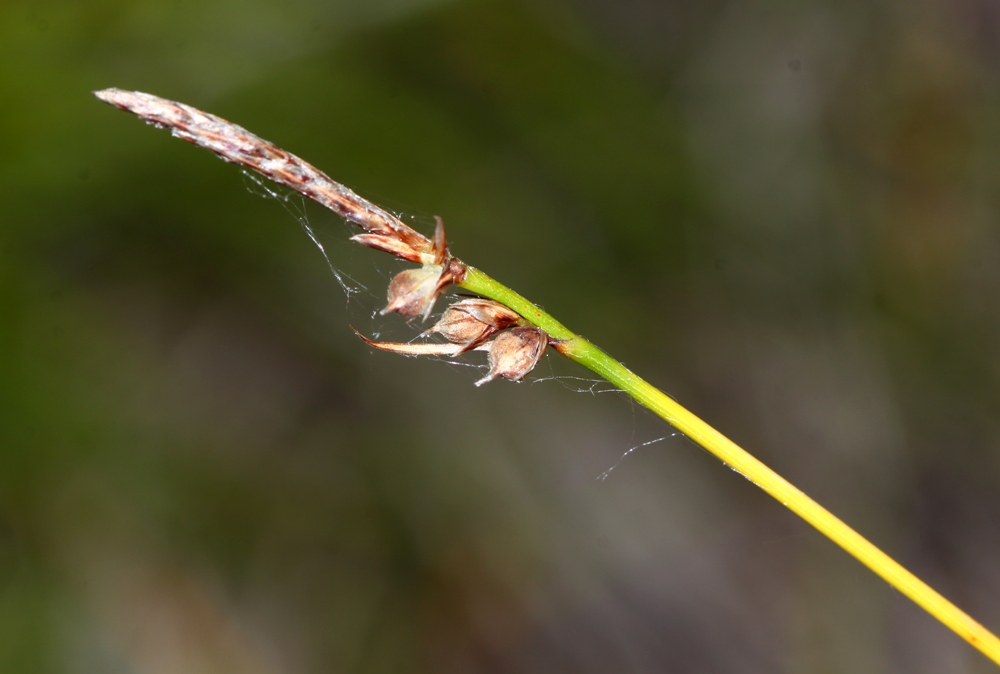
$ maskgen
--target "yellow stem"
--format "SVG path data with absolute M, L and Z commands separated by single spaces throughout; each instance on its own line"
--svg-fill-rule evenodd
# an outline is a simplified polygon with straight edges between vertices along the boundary
M 476 269 L 470 267 L 461 287 L 502 302 L 542 329 L 558 342 L 556 348 L 564 355 L 590 369 L 631 396 L 769 494 L 833 541 L 996 663 L 1000 665 L 1000 639 L 797 488 L 670 397 L 639 377 L 584 338 L 574 334 L 533 303 Z

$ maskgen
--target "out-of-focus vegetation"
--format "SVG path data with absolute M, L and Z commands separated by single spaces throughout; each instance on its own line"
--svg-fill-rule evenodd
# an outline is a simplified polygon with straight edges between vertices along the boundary
M 306 158 L 349 186 L 430 231 L 435 213 L 445 217 L 455 253 L 518 289 L 707 418 L 995 631 L 1000 625 L 1000 14 L 989 0 L 803 2 L 308 0 L 7 1 L 0 5 L 0 671 L 5 673 L 378 672 L 992 672 L 987 660 L 749 484 L 679 437 L 635 451 L 603 481 L 595 480 L 624 450 L 670 431 L 616 394 L 584 395 L 587 375 L 549 355 L 530 383 L 471 387 L 480 371 L 370 352 L 347 326 L 409 338 L 421 328 L 374 315 L 396 262 L 345 242 L 347 228 L 319 208 L 305 208 L 337 268 L 368 288 L 348 299 L 292 215 L 234 168 L 98 102 L 89 91 L 110 86 L 148 91 L 222 115 Z

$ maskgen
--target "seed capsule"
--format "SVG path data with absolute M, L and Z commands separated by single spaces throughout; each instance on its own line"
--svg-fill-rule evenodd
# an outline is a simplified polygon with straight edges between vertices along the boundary
M 519 381 L 534 369 L 548 345 L 548 334 L 539 328 L 533 327 L 514 327 L 507 331 L 499 333 L 490 345 L 489 356 L 490 371 L 487 376 L 475 383 L 477 387 L 498 377 L 502 377 L 512 381 Z
M 441 267 L 433 266 L 426 266 L 421 268 L 405 270 L 394 277 L 388 286 L 388 304 L 380 313 L 385 314 L 394 311 L 409 317 L 421 316 L 425 317 L 429 314 L 438 294 L 437 288 L 442 272 Z
M 427 334 L 436 333 L 441 334 L 449 341 L 463 346 L 463 351 L 471 350 L 481 344 L 495 333 L 515 324 L 522 319 L 517 313 L 503 305 L 491 300 L 476 298 L 470 298 L 455 303 L 446 309 L 440 320 L 428 330 Z
M 407 270 L 399 273 L 391 281 L 388 290 L 388 304 L 380 313 L 385 314 L 395 311 L 405 316 L 427 318 L 440 294 L 452 283 L 460 283 L 466 274 L 466 266 L 455 258 L 449 258 L 441 264 L 427 264 L 420 268 Z

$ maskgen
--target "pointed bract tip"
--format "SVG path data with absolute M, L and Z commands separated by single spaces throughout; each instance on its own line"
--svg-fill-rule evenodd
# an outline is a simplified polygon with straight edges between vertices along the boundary
M 377 349 L 410 356 L 455 356 L 460 354 L 462 349 L 461 345 L 436 343 L 410 343 L 388 342 L 379 342 L 368 338 L 358 331 L 354 326 L 350 326 L 357 336 L 369 346 Z
M 92 91 L 93 95 L 104 102 L 120 107 L 123 101 L 128 94 L 133 93 L 117 88 L 107 88 L 102 90 Z

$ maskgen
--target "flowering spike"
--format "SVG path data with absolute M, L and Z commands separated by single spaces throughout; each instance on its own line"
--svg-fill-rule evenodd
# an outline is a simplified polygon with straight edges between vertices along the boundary
M 99 99 L 120 109 L 131 112 L 150 124 L 169 128 L 174 136 L 209 150 L 225 160 L 248 168 L 321 204 L 370 233 L 397 239 L 420 256 L 419 263 L 433 263 L 435 258 L 432 241 L 403 223 L 399 218 L 356 194 L 304 160 L 228 121 L 190 106 L 146 93 L 111 88 L 94 92 Z

